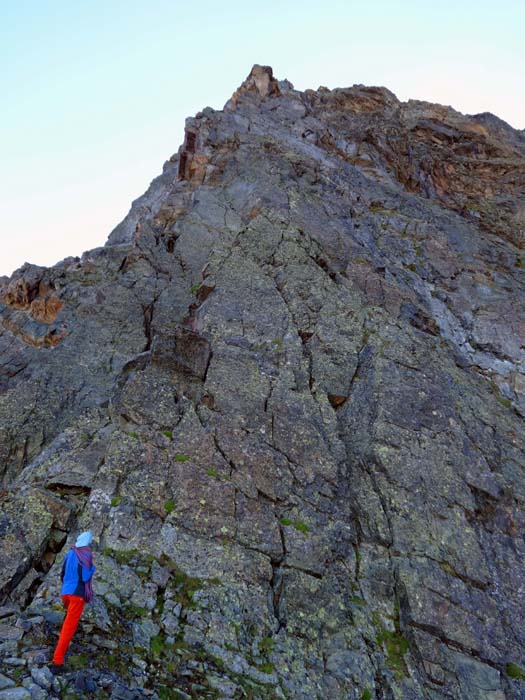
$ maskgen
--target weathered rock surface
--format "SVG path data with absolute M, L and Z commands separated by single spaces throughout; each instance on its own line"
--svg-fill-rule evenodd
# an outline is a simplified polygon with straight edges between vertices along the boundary
M 46 269 L 26 264 L 8 280 L 0 279 L 0 500 L 0 667 L 5 697 L 30 697 L 67 688 L 68 697 L 157 698 L 422 699 L 508 700 L 525 695 L 525 538 L 525 371 L 525 136 L 490 114 L 463 116 L 450 108 L 414 101 L 403 103 L 385 88 L 297 90 L 257 65 L 220 112 L 207 108 L 187 122 L 184 143 L 103 247 Z M 72 644 L 66 676 L 59 682 L 33 668 L 49 660 L 61 617 L 58 576 L 62 558 L 78 529 L 90 527 L 98 537 L 96 598 Z

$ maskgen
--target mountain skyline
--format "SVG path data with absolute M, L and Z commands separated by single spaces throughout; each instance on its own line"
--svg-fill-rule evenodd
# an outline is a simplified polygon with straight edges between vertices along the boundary
M 437 7 L 411 2 L 391 3 L 375 1 L 366 5 L 357 2 L 287 3 L 286 9 L 272 2 L 248 14 L 239 1 L 222 4 L 220 11 L 209 1 L 194 9 L 180 3 L 156 2 L 131 10 L 118 2 L 74 7 L 64 2 L 28 2 L 2 8 L 0 56 L 5 67 L 0 82 L 6 100 L 0 115 L 1 160 L 0 236 L 3 248 L 0 275 L 9 275 L 25 261 L 46 266 L 104 243 L 111 229 L 125 216 L 129 204 L 159 172 L 167 153 L 176 151 L 182 142 L 185 118 L 208 106 L 221 110 L 225 99 L 255 62 L 267 64 L 301 90 L 357 84 L 385 86 L 402 100 L 419 99 L 450 106 L 467 115 L 490 111 L 517 128 L 525 128 L 522 82 L 525 66 L 520 31 L 525 22 L 525 10 L 517 2 L 487 3 L 442 3 Z

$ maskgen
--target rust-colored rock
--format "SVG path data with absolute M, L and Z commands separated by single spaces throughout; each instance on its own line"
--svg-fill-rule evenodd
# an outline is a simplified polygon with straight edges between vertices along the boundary
M 38 297 L 31 302 L 30 309 L 30 313 L 35 319 L 35 320 L 47 323 L 51 323 L 55 320 L 63 305 L 60 299 L 55 295 L 52 294 L 44 297 Z
M 256 97 L 263 98 L 280 95 L 280 91 L 278 82 L 273 76 L 273 71 L 271 67 L 255 64 L 252 68 L 249 75 L 239 88 L 234 93 L 225 107 L 226 110 L 235 109 L 242 97 L 246 95 L 255 95 Z

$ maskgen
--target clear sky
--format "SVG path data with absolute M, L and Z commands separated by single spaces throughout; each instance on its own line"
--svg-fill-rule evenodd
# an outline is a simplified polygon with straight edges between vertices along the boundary
M 183 137 L 184 119 L 208 105 L 220 109 L 256 63 L 272 65 L 277 79 L 289 78 L 297 89 L 350 86 L 355 83 L 386 86 L 402 99 L 416 98 L 451 105 L 463 113 L 493 112 L 516 128 L 525 129 L 525 2 L 521 0 L 430 0 L 323 0 L 266 0 L 262 3 L 232 1 L 126 0 L 0 0 L 0 275 L 9 274 L 25 261 L 46 265 L 103 244 L 112 228 L 126 215 L 132 199 L 143 193 L 166 159 L 178 149 Z

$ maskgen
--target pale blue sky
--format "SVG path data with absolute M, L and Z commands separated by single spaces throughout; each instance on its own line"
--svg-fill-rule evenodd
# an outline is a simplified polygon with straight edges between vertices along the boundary
M 0 0 L 0 87 L 2 98 L 0 114 L 0 274 L 9 274 L 25 261 L 48 265 L 104 243 L 113 228 L 181 143 L 185 118 L 208 105 L 220 109 L 256 63 L 270 64 L 279 79 L 288 78 L 297 88 L 344 87 L 354 84 L 385 85 L 402 100 L 413 98 L 448 104 L 465 113 L 492 111 L 515 127 L 525 129 L 524 51 L 525 3 L 515 0 L 442 2 L 381 0 L 311 2 L 307 0 L 257 3 L 161 0 L 128 1 Z

